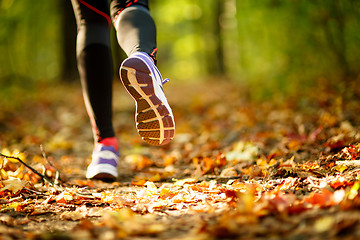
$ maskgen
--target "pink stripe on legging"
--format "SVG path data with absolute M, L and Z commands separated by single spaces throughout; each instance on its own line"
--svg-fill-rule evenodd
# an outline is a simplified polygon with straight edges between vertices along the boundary
M 99 10 L 89 4 L 83 0 L 79 0 L 80 4 L 81 3 L 92 10 L 101 15 L 105 17 L 109 24 L 110 25 L 112 24 L 110 16 Z

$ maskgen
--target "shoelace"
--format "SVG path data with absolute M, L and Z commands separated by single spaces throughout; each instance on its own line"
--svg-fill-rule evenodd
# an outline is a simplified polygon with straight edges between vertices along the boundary
M 168 78 L 167 78 L 162 81 L 162 85 L 163 85 L 171 80 Z

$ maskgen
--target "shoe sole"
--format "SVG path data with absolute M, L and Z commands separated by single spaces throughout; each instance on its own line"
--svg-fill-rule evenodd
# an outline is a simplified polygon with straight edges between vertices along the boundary
M 135 58 L 130 58 L 124 61 L 120 69 L 120 77 L 123 84 L 128 92 L 133 98 L 135 100 L 136 108 L 136 114 L 135 118 L 136 122 L 136 127 L 140 136 L 141 136 L 144 141 L 152 145 L 158 146 L 167 144 L 173 139 L 175 132 L 175 126 L 173 117 L 167 103 L 162 102 L 156 94 L 153 81 L 150 70 L 142 60 Z
M 116 179 L 116 177 L 111 174 L 107 173 L 99 173 L 97 174 L 93 177 L 89 179 L 96 180 L 100 180 L 104 182 L 114 182 Z
M 90 172 L 89 171 L 89 167 L 86 176 L 88 179 L 92 179 L 101 180 L 107 182 L 115 181 L 117 177 L 117 171 L 116 167 L 113 166 L 108 164 L 100 164 L 94 167 L 93 165 Z

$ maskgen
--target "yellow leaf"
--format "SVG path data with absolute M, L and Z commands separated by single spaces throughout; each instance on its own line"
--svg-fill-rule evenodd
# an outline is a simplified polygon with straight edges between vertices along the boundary
M 145 185 L 147 188 L 147 192 L 152 195 L 158 194 L 157 193 L 158 189 L 157 189 L 156 185 L 152 182 L 149 181 L 145 183 Z
M 159 173 L 155 174 L 157 175 L 152 176 L 149 180 L 153 182 L 157 182 L 161 180 L 161 177 Z
M 169 188 L 164 188 L 162 189 L 161 189 L 160 193 L 160 197 L 162 197 L 162 198 L 167 195 L 169 195 L 171 191 L 170 190 Z
M 1 184 L 5 186 L 4 187 L 0 189 L 0 191 L 3 191 L 8 190 L 12 192 L 12 193 L 16 193 L 20 191 L 26 186 L 26 182 L 21 180 L 17 178 L 13 178 L 9 179 L 1 181 Z
M 242 162 L 251 161 L 255 159 L 258 155 L 259 153 L 259 148 L 254 144 L 250 142 L 244 142 L 240 141 L 240 142 L 235 143 L 233 147 L 233 150 L 225 154 L 226 160 L 229 161 Z
M 0 175 L 1 179 L 7 179 L 8 178 L 7 171 L 6 173 L 5 169 L 1 168 L 3 169 L 0 169 Z
M 14 202 L 8 205 L 7 206 L 7 207 L 12 208 L 16 210 L 17 209 L 21 206 L 21 203 L 17 202 Z
M 173 184 L 176 186 L 183 186 L 185 184 L 191 183 L 195 183 L 199 180 L 195 178 L 185 178 L 187 179 L 178 180 Z
M 25 154 L 21 152 L 17 149 L 15 149 L 12 154 L 12 157 L 16 157 L 24 161 L 26 160 L 26 158 Z M 11 160 L 14 162 L 18 162 L 19 161 L 15 159 Z
M 333 216 L 325 216 L 316 220 L 314 226 L 314 230 L 317 232 L 325 232 L 331 230 L 335 222 L 335 220 Z
M 2 149 L 1 153 L 4 155 L 9 156 L 11 155 L 11 153 L 7 148 L 3 148 L 5 149 Z
M 334 167 L 334 171 L 335 170 L 341 173 L 349 168 L 347 167 L 349 166 L 341 165 L 337 165 Z
M 12 152 L 11 153 L 8 149 L 4 148 L 6 149 L 2 149 L 1 153 L 6 156 L 20 158 L 21 160 L 25 160 L 26 157 L 24 153 L 22 153 L 17 149 L 16 149 Z M 18 163 L 19 161 L 15 159 L 11 158 L 7 158 L 7 159 L 9 162 Z
M 112 203 L 114 201 L 115 197 L 115 195 L 111 193 L 107 192 L 103 192 L 102 194 L 101 192 L 101 200 L 104 202 L 108 203 Z

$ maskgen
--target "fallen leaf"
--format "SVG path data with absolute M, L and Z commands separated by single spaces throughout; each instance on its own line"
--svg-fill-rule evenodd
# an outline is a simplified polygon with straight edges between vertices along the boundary
M 176 181 L 174 184 L 176 186 L 183 186 L 185 184 L 195 183 L 199 180 L 196 178 L 185 178 L 187 179 L 177 180 Z
M 153 182 L 148 181 L 148 182 L 145 183 L 146 188 L 147 187 L 146 189 L 148 194 L 152 195 L 156 195 L 158 192 L 158 190 L 156 186 Z
M 322 192 L 311 192 L 309 196 L 304 199 L 304 201 L 311 204 L 315 206 L 324 207 L 329 207 L 335 205 L 339 203 L 343 200 L 345 196 L 345 192 L 343 189 L 332 192 L 324 188 L 320 191 Z
M 129 163 L 134 171 L 139 171 L 144 169 L 145 168 L 149 167 L 153 165 L 153 161 L 147 157 L 143 155 L 137 154 L 131 154 L 133 155 L 128 155 L 125 157 L 125 161 Z
M 8 190 L 15 194 L 22 190 L 27 184 L 28 183 L 17 178 L 12 178 L 10 179 L 4 180 L 0 182 L 3 186 L 0 190 L 0 192 L 3 191 Z
M 65 191 L 64 191 L 58 195 L 55 200 L 58 203 L 66 203 L 74 199 L 74 197 L 72 193 Z
M 250 142 L 245 142 L 242 141 L 235 143 L 233 147 L 233 150 L 225 154 L 226 160 L 229 161 L 241 162 L 242 161 L 250 161 L 255 160 L 259 153 L 259 148 L 252 143 Z
M 335 220 L 333 216 L 323 216 L 316 220 L 314 224 L 314 229 L 315 231 L 320 233 L 328 231 L 333 228 L 333 226 L 335 222 Z
M 75 221 L 82 219 L 85 217 L 83 213 L 75 211 L 67 211 L 63 212 L 60 216 L 60 219 L 64 220 L 68 220 Z

